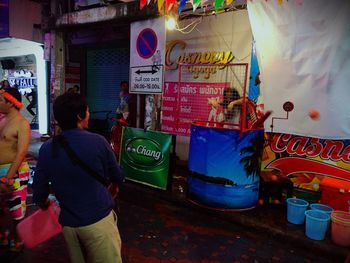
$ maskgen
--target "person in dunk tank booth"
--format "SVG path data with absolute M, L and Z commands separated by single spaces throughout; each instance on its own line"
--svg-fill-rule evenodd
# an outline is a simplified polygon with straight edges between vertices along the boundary
M 237 126 L 240 122 L 241 108 L 242 107 L 243 99 L 240 95 L 236 88 L 232 87 L 233 88 L 230 87 L 225 89 L 223 95 L 223 99 L 220 103 L 220 101 L 214 101 L 214 104 L 211 104 L 212 106 L 217 108 L 219 105 L 223 106 L 224 110 L 223 111 L 223 116 L 218 116 L 218 122 L 222 122 L 225 123 L 223 127 L 226 128 L 235 128 L 235 126 L 229 124 L 237 124 Z
M 5 117 L 0 120 L 0 174 L 1 198 L 5 199 L 11 215 L 14 221 L 11 230 L 9 234 L 2 234 L 0 238 L 2 245 L 9 246 L 12 251 L 20 251 L 23 247 L 23 243 L 16 237 L 16 226 L 19 221 L 25 217 L 26 208 L 27 186 L 30 168 L 25 160 L 30 140 L 30 129 L 29 122 L 21 115 L 20 110 L 23 105 L 21 101 L 21 95 L 16 88 L 8 88 L 5 90 L 0 90 L 0 111 Z M 5 188 L 11 190 L 5 192 Z

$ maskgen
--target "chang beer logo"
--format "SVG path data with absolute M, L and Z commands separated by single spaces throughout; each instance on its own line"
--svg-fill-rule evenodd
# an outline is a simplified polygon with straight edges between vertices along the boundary
M 144 166 L 154 166 L 161 162 L 162 158 L 163 160 L 163 155 L 161 151 L 158 143 L 150 139 L 146 138 L 135 138 L 137 139 L 132 139 L 126 146 L 126 156 L 127 154 L 129 160 L 136 164 Z

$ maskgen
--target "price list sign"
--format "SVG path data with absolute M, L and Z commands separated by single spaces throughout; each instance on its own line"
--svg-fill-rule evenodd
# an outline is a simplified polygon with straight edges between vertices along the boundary
M 178 135 L 189 136 L 192 122 L 197 121 L 214 122 L 218 121 L 219 115 L 223 114 L 223 107 L 215 108 L 211 105 L 211 101 L 222 101 L 223 97 L 224 89 L 229 87 L 229 83 L 224 82 L 222 83 L 204 83 L 182 82 L 179 86 L 179 82 L 165 82 L 162 105 L 161 130 L 165 132 Z

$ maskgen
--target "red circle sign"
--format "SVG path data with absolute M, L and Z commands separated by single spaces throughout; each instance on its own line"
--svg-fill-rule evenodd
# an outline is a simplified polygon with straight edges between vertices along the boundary
M 153 55 L 157 49 L 158 40 L 155 32 L 150 28 L 146 28 L 140 32 L 137 39 L 136 43 L 137 51 L 140 57 L 147 59 L 153 56 Z

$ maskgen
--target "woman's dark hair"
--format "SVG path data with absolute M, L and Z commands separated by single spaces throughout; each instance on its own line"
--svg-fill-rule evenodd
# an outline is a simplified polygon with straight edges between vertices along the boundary
M 74 84 L 73 89 L 76 93 L 77 91 L 78 93 L 80 89 L 79 85 L 75 85 Z M 74 90 L 74 89 L 75 89 L 76 90 Z
M 62 95 L 58 96 L 54 102 L 53 107 L 54 117 L 62 130 L 66 130 L 70 129 L 77 128 L 78 116 L 82 119 L 86 117 L 86 112 L 88 107 L 87 102 L 85 97 L 80 94 L 76 93 L 65 93 Z
M 128 81 L 121 81 L 120 85 L 121 89 L 122 92 L 125 93 L 129 93 L 129 85 Z
M 227 88 L 225 89 L 224 90 L 223 99 L 223 103 L 226 108 L 232 100 L 233 101 L 236 100 L 240 98 L 240 96 L 238 92 L 235 88 Z

